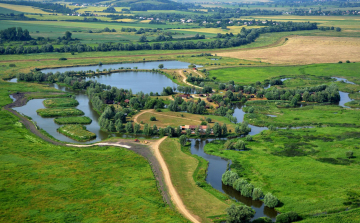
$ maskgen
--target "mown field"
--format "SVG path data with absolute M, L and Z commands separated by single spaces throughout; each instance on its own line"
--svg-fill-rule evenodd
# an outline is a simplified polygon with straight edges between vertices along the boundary
M 233 164 L 231 168 L 244 178 L 248 179 L 255 187 L 259 187 L 266 191 L 271 192 L 280 199 L 281 205 L 275 209 L 281 212 L 295 211 L 305 217 L 310 217 L 315 214 L 341 212 L 348 208 L 357 208 L 360 191 L 358 187 L 359 181 L 357 174 L 360 162 L 358 145 L 360 132 L 358 128 L 333 128 L 323 128 L 267 131 L 253 137 L 253 141 L 246 141 L 248 151 L 223 150 L 224 141 L 207 144 L 204 149 L 207 153 L 231 159 Z M 353 150 L 354 156 L 349 159 L 345 153 Z M 353 192 L 356 202 L 351 204 L 352 199 L 348 195 Z M 353 220 L 357 219 L 358 215 L 350 216 L 349 212 L 348 217 Z M 308 222 L 318 222 L 314 220 Z

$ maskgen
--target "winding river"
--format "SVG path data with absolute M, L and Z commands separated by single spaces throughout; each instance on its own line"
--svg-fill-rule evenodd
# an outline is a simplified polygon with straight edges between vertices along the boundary
M 253 208 L 256 212 L 254 219 L 266 216 L 275 221 L 277 213 L 275 210 L 264 206 L 263 201 L 254 201 L 250 198 L 245 197 L 231 187 L 222 184 L 221 177 L 227 168 L 228 160 L 215 156 L 204 153 L 204 146 L 214 139 L 190 139 L 191 143 L 191 153 L 198 155 L 210 162 L 209 163 L 206 181 L 216 189 L 245 204 Z M 132 71 L 126 72 L 114 73 L 88 78 L 104 84 L 126 89 L 132 89 L 133 93 L 141 92 L 148 93 L 161 91 L 163 87 L 172 86 L 178 86 L 164 75 L 152 72 L 140 72 Z M 99 127 L 98 121 L 99 115 L 94 111 L 90 102 L 84 91 L 74 91 L 69 88 L 60 86 L 56 84 L 49 85 L 65 92 L 70 92 L 75 95 L 80 104 L 77 107 L 93 120 L 91 124 L 86 125 L 87 129 L 97 135 L 97 138 L 85 143 L 92 143 L 106 139 L 110 135 L 118 137 L 135 137 L 134 135 L 118 134 L 111 134 L 102 131 Z M 43 129 L 57 139 L 64 142 L 79 143 L 61 134 L 55 130 L 61 126 L 52 121 L 55 118 L 43 118 L 36 114 L 36 110 L 44 107 L 42 103 L 44 99 L 32 99 L 25 106 L 12 108 L 20 113 L 30 117 L 36 122 L 39 127 Z M 48 69 L 43 70 L 44 73 L 54 72 L 77 71 L 83 71 L 101 69 L 117 69 L 121 67 L 128 67 L 142 69 L 157 69 L 159 64 L 163 64 L 165 68 L 174 69 L 183 69 L 188 67 L 189 63 L 174 61 L 160 61 L 156 62 L 132 63 L 95 66 L 72 67 Z M 238 122 L 242 122 L 245 114 L 240 103 L 234 106 L 234 112 L 233 116 L 237 117 Z M 340 92 L 341 99 L 339 105 L 344 107 L 345 103 L 352 100 L 348 97 L 348 93 Z M 267 127 L 259 127 L 250 125 L 251 129 L 250 135 L 258 134 L 262 131 L 267 129 Z M 16 82 L 16 78 L 9 81 Z

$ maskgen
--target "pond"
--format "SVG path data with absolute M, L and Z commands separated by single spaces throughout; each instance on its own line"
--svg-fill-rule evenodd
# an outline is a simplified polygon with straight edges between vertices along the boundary
M 146 62 L 128 63 L 106 64 L 100 66 L 100 65 L 87 66 L 69 67 L 58 68 L 46 69 L 40 70 L 44 73 L 48 73 L 51 72 L 53 73 L 58 72 L 62 73 L 68 71 L 86 71 L 90 70 L 95 71 L 98 69 L 100 70 L 107 69 L 107 71 L 110 67 L 111 69 L 116 70 L 122 67 L 125 68 L 130 68 L 135 69 L 133 68 L 137 67 L 137 69 L 149 69 L 147 70 L 156 69 L 160 69 L 157 67 L 161 64 L 163 64 L 165 69 L 182 69 L 187 68 L 191 64 L 190 63 L 178 61 L 155 61 L 151 62 Z M 197 67 L 201 67 L 202 66 L 196 65 Z
M 290 79 L 292 78 L 282 78 L 280 79 L 282 82 L 286 80 Z M 267 89 L 271 87 L 270 83 L 268 86 L 264 87 L 264 89 Z

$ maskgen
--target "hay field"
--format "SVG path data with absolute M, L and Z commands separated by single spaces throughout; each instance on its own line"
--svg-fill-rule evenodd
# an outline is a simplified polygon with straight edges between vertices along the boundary
M 186 31 L 202 33 L 209 33 L 214 34 L 221 33 L 223 34 L 233 32 L 231 33 L 236 34 L 240 32 L 242 28 L 243 27 L 245 27 L 247 29 L 257 28 L 261 28 L 260 26 L 228 26 L 229 30 L 225 30 L 220 28 L 206 28 L 188 29 L 174 29 L 172 30 L 182 31 Z
M 326 63 L 335 63 L 339 61 L 343 61 L 350 60 L 351 62 L 360 61 L 360 38 L 336 37 L 326 37 L 304 36 L 295 36 L 289 38 L 289 40 L 283 45 L 276 47 L 261 49 L 220 53 L 217 53 L 218 56 L 231 57 L 241 59 L 254 60 L 271 63 L 272 64 L 303 64 Z
M 26 13 L 34 13 L 47 14 L 51 14 L 40 9 L 29 6 L 18 5 L 14 5 L 10 4 L 0 3 L 0 7 L 5 8 L 12 10 L 21 12 Z

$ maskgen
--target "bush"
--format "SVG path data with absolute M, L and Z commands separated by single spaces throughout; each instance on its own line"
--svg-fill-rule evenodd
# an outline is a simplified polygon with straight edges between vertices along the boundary
M 350 63 L 350 61 L 348 60 L 346 60 L 346 63 Z
M 272 223 L 273 222 L 272 219 L 271 219 L 267 217 L 260 217 L 260 218 L 253 220 L 252 223 Z
M 183 146 L 185 146 L 187 141 L 187 137 L 185 135 L 181 135 L 179 139 L 180 140 L 180 144 Z
M 259 188 L 254 188 L 253 191 L 252 196 L 253 200 L 258 200 L 262 198 L 263 197 L 263 193 L 261 189 Z
M 203 122 L 202 120 L 201 125 L 207 125 L 207 124 L 204 120 Z
M 232 223 L 236 223 L 240 222 L 242 223 L 246 223 L 250 222 L 251 218 L 253 218 L 255 213 L 255 211 L 251 208 L 247 206 L 243 205 L 239 206 L 233 204 L 228 208 L 226 210 L 228 215 L 227 218 L 227 222 Z
M 67 58 L 61 57 L 63 58 L 59 58 L 59 60 L 67 60 Z
M 157 111 L 155 112 L 159 112 L 163 111 L 159 108 L 155 110 Z
M 349 160 L 350 159 L 353 157 L 353 151 L 348 151 L 346 152 L 346 156 Z
M 264 198 L 264 204 L 268 207 L 273 208 L 277 206 L 278 204 L 278 200 L 275 196 L 270 193 L 267 193 Z
M 301 220 L 301 217 L 295 212 L 290 212 L 286 213 L 283 213 L 276 216 L 276 223 L 289 223 Z
M 252 141 L 253 139 L 251 135 L 247 135 L 245 139 L 247 140 L 245 141 Z
M 225 172 L 222 176 L 222 181 L 225 185 L 232 186 L 233 186 L 234 182 L 239 178 L 237 173 L 236 173 L 232 171 L 229 170 Z
M 238 140 L 235 144 L 235 146 L 234 144 L 235 149 L 240 150 L 245 150 L 246 149 L 245 144 L 245 142 L 241 140 Z
M 9 64 L 9 67 L 16 67 L 16 65 L 14 64 Z
M 251 184 L 247 184 L 247 185 L 243 187 L 241 191 L 241 195 L 247 197 L 251 197 L 253 192 L 254 186 Z
M 342 63 L 342 61 L 340 61 L 337 63 Z
M 234 189 L 240 192 L 248 183 L 245 179 L 241 178 L 238 179 L 234 182 L 233 187 Z
M 156 121 L 156 117 L 152 116 L 150 117 L 150 121 Z

